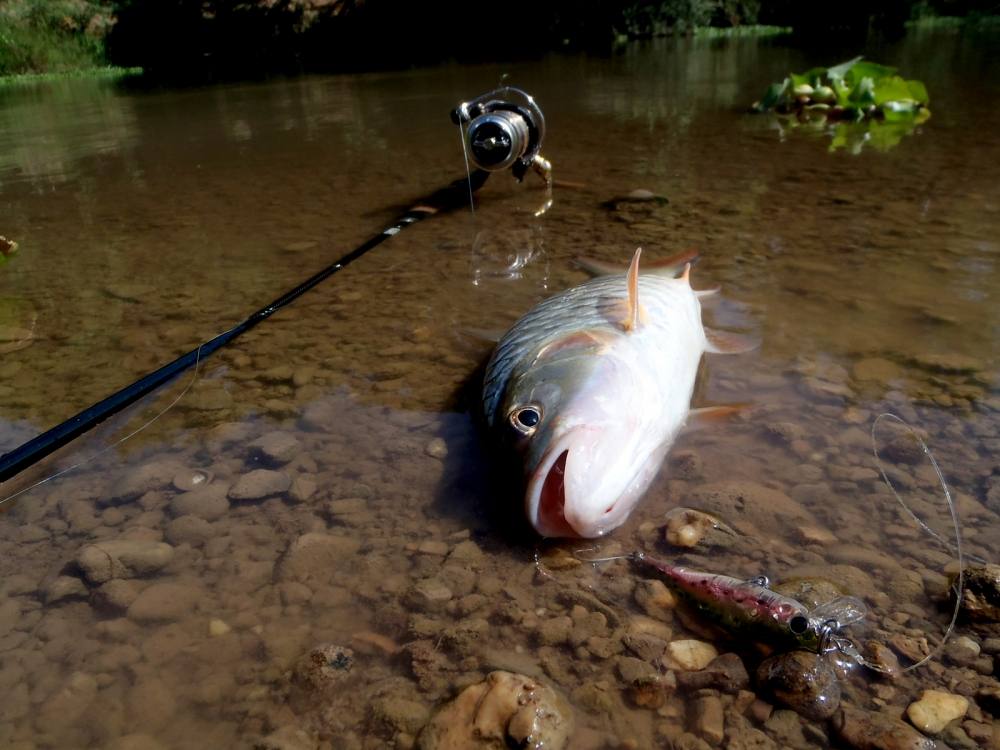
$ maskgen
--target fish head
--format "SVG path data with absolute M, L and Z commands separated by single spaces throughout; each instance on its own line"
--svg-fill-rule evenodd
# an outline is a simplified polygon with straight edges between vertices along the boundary
M 665 450 L 662 431 L 655 428 L 658 392 L 644 375 L 644 368 L 613 352 L 573 351 L 545 358 L 513 379 L 505 395 L 500 416 L 525 466 L 525 509 L 528 520 L 542 536 L 592 538 L 603 535 L 623 523 L 656 474 Z

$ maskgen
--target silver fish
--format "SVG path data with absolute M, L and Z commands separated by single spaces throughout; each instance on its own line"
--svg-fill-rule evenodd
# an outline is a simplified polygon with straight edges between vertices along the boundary
M 703 352 L 743 352 L 753 347 L 736 335 L 708 332 L 702 327 L 699 296 L 713 292 L 694 292 L 689 283 L 690 263 L 697 258 L 693 251 L 640 269 L 638 249 L 627 272 L 595 278 L 541 302 L 524 316 L 501 338 L 485 370 L 483 404 L 487 424 L 522 457 L 526 477 L 525 508 L 529 521 L 543 537 L 600 537 L 624 522 L 653 479 L 675 437 L 688 419 L 698 365 Z M 731 406 L 699 410 L 704 416 L 733 412 Z M 602 264 L 588 262 L 585 266 L 602 273 L 609 269 Z

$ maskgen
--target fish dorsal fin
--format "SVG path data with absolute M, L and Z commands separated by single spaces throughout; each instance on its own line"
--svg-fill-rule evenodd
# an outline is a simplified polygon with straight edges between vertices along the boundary
M 758 348 L 759 344 L 751 338 L 730 332 L 715 330 L 705 327 L 704 331 L 707 341 L 707 351 L 712 353 L 733 354 L 744 353 Z
M 642 248 L 638 247 L 635 252 L 627 273 L 627 289 L 628 295 L 626 316 L 623 325 L 624 329 L 629 332 L 637 329 L 639 322 L 639 317 L 640 313 L 638 291 L 639 261 Z
M 699 256 L 697 250 L 689 249 L 669 258 L 643 263 L 643 273 L 672 277 L 682 270 L 685 264 L 694 264 Z M 586 257 L 577 257 L 574 263 L 593 276 L 612 275 L 621 273 L 621 266 L 598 259 Z
M 690 287 L 690 281 L 691 263 L 689 262 L 685 264 L 681 277 L 680 276 L 681 280 L 686 281 Z

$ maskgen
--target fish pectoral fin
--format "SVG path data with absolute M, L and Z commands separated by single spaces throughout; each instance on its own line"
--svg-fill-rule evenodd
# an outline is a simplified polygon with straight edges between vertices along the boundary
M 684 270 L 686 264 L 694 264 L 699 256 L 698 252 L 692 248 L 669 258 L 644 263 L 642 272 L 673 277 Z M 579 267 L 594 276 L 610 275 L 619 274 L 622 270 L 619 265 L 594 258 L 586 257 L 577 257 L 574 261 Z
M 534 362 L 547 358 L 558 352 L 576 348 L 592 347 L 603 348 L 612 342 L 614 335 L 607 331 L 591 330 L 581 330 L 570 333 L 547 343 L 537 352 Z
M 703 299 L 708 297 L 712 297 L 716 295 L 721 291 L 721 287 L 715 287 L 703 290 L 693 290 L 695 295 L 700 299 Z
M 745 353 L 757 349 L 760 343 L 746 336 L 726 331 L 720 331 L 705 327 L 704 331 L 708 343 L 707 351 L 712 353 L 731 354 Z
M 696 429 L 707 424 L 727 420 L 746 413 L 753 404 L 747 403 L 735 403 L 737 404 L 721 405 L 692 409 L 689 413 L 686 427 Z

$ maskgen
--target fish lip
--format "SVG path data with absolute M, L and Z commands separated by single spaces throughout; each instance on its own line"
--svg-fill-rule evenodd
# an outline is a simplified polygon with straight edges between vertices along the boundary
M 525 505 L 526 513 L 531 524 L 541 536 L 546 537 L 558 536 L 558 533 L 546 533 L 552 530 L 544 529 L 540 517 L 541 496 L 545 482 L 558 459 L 561 455 L 569 450 L 569 443 L 574 433 L 571 431 L 565 435 L 546 451 L 531 473 L 525 494 Z

